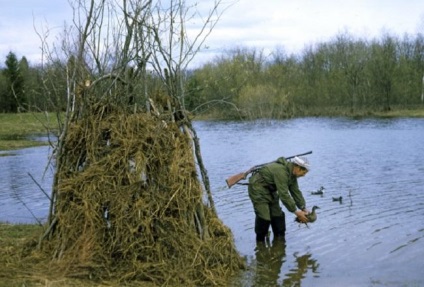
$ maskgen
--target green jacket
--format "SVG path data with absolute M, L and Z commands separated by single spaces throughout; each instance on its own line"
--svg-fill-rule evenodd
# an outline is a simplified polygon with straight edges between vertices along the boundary
M 296 206 L 300 209 L 305 209 L 305 201 L 301 191 L 299 189 L 297 179 L 292 173 L 293 167 L 293 163 L 289 162 L 283 157 L 276 160 L 276 162 L 268 164 L 262 167 L 250 178 L 250 182 L 258 182 L 258 180 L 264 184 L 272 192 L 277 192 L 279 198 L 289 212 L 296 212 Z

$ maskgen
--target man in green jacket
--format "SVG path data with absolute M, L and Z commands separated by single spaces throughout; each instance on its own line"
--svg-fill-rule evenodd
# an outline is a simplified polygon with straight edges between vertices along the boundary
M 268 233 L 270 224 L 274 235 L 274 239 L 284 239 L 286 229 L 285 222 L 285 215 L 279 204 L 279 198 L 287 210 L 295 214 L 301 222 L 308 223 L 307 216 L 308 212 L 304 198 L 298 186 L 297 178 L 304 176 L 310 168 L 307 158 L 303 157 L 294 157 L 292 161 L 287 161 L 283 156 L 275 162 L 265 165 L 255 172 L 249 179 L 248 193 L 253 205 L 255 213 L 255 225 L 256 241 L 263 242 Z

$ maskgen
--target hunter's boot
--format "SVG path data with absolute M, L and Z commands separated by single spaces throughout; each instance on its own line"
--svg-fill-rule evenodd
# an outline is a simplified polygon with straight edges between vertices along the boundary
M 271 218 L 271 225 L 274 236 L 274 240 L 285 240 L 285 234 L 286 228 L 285 219 L 285 215 L 283 214 L 282 216 L 274 217 Z
M 269 227 L 271 223 L 270 221 L 266 220 L 263 219 L 257 216 L 256 215 L 255 221 L 255 225 L 256 241 L 259 242 L 264 242 L 266 237 L 268 234 Z

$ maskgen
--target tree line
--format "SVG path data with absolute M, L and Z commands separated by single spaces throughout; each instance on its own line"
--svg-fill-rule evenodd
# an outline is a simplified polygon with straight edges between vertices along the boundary
M 388 34 L 371 40 L 357 39 L 346 33 L 337 35 L 330 41 L 307 46 L 300 53 L 287 55 L 282 48 L 276 48 L 269 56 L 259 49 L 239 47 L 226 52 L 195 70 L 182 71 L 186 93 L 182 102 L 187 110 L 191 111 L 194 115 L 207 115 L 214 118 L 232 119 L 281 118 L 301 116 L 338 115 L 362 115 L 378 111 L 386 111 L 402 108 L 413 108 L 423 105 L 424 67 L 424 36 L 420 33 L 414 36 L 406 35 L 401 38 Z M 19 61 L 14 53 L 10 52 L 7 56 L 0 74 L 0 112 L 18 112 L 65 109 L 66 105 L 66 80 L 64 76 L 72 60 L 65 62 L 57 61 L 46 66 L 38 66 L 30 67 L 24 56 Z M 162 89 L 160 82 L 153 75 L 148 78 L 150 90 L 142 93 L 153 94 Z M 128 72 L 134 87 L 142 87 L 136 82 L 145 83 L 147 78 L 139 79 L 133 76 L 135 67 L 128 67 Z M 63 96 L 57 92 L 63 86 Z M 49 81 L 43 79 L 55 79 Z
M 256 49 L 237 48 L 194 71 L 189 81 L 190 89 L 190 109 L 198 112 L 205 111 L 219 118 L 281 118 L 301 116 L 340 115 L 365 115 L 378 111 L 385 111 L 423 106 L 424 64 L 424 37 L 422 33 L 415 36 L 406 35 L 402 38 L 387 34 L 371 40 L 357 39 L 346 33 L 337 35 L 330 41 L 307 46 L 300 54 L 287 55 L 283 49 L 275 49 L 268 58 L 263 52 Z

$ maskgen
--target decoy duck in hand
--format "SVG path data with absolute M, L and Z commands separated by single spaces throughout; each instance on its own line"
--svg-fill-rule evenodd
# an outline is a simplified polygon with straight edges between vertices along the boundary
M 313 206 L 312 208 L 312 212 L 308 213 L 306 216 L 308 219 L 308 223 L 310 223 L 315 222 L 317 218 L 316 209 L 320 209 L 319 208 L 318 206 Z M 299 224 L 301 223 L 297 217 L 296 216 L 295 221 L 298 222 Z M 306 222 L 305 225 L 309 228 L 308 224 Z
M 319 190 L 315 191 L 312 191 L 311 194 L 314 195 L 324 195 L 324 189 L 325 189 L 322 185 Z

